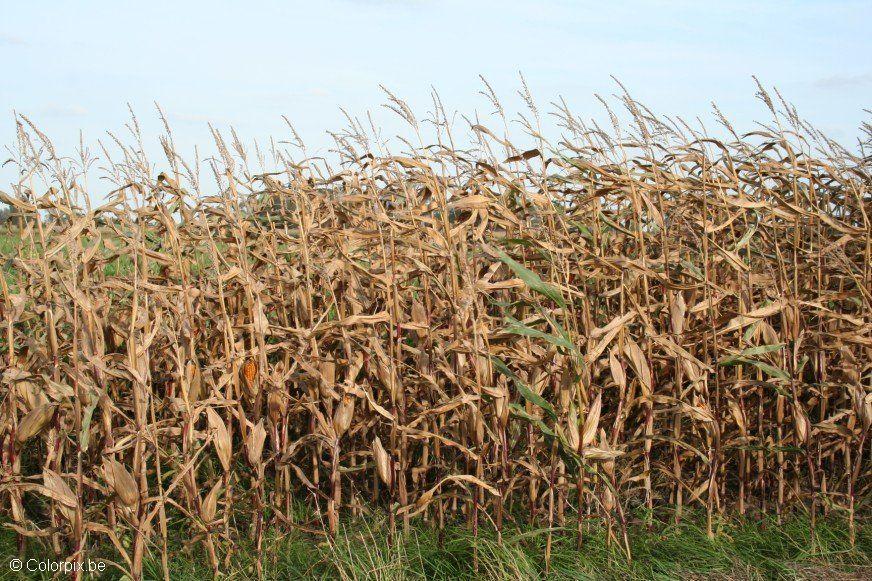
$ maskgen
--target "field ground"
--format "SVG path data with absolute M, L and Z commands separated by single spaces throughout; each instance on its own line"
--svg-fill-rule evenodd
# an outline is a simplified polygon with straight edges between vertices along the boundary
M 669 516 L 655 521 L 654 532 L 648 531 L 640 517 L 630 531 L 633 559 L 630 564 L 615 543 L 607 544 L 605 529 L 591 525 L 581 550 L 577 549 L 573 530 L 554 536 L 550 569 L 546 575 L 544 563 L 546 529 L 525 527 L 506 532 L 501 544 L 491 532 L 481 531 L 477 540 L 463 527 L 448 527 L 441 542 L 435 529 L 422 522 L 415 523 L 408 536 L 390 545 L 386 518 L 380 514 L 344 523 L 335 542 L 327 542 L 326 537 L 300 532 L 265 539 L 264 578 L 271 579 L 546 579 L 868 579 L 872 574 L 872 535 L 868 526 L 860 527 L 856 547 L 850 548 L 845 520 L 836 518 L 818 521 L 813 544 L 809 524 L 805 518 L 793 517 L 779 526 L 774 517 L 759 521 L 723 521 L 717 524 L 715 539 L 707 539 L 704 518 L 686 519 L 677 527 Z M 172 580 L 197 580 L 211 577 L 211 568 L 199 545 L 190 550 L 174 550 L 168 566 Z M 222 572 L 229 579 L 256 578 L 253 546 L 239 546 Z M 7 561 L 17 553 L 13 534 L 5 533 L 0 538 L 0 553 L 3 557 L 0 579 L 26 579 L 34 577 L 9 572 Z M 159 558 L 145 559 L 144 579 L 161 579 L 163 575 Z M 36 541 L 31 541 L 26 550 L 27 556 L 43 559 L 51 553 Z M 120 578 L 114 569 L 102 578 Z

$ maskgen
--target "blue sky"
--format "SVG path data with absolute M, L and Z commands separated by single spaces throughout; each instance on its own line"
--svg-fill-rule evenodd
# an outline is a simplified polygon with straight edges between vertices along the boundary
M 619 77 L 635 97 L 662 114 L 707 117 L 713 99 L 741 130 L 763 116 L 750 75 L 755 74 L 768 86 L 776 85 L 804 116 L 842 142 L 855 141 L 872 86 L 872 35 L 868 35 L 872 1 L 665 2 L 591 2 L 335 0 L 308 2 L 147 1 L 5 2 L 0 20 L 0 58 L 4 71 L 0 92 L 0 146 L 14 143 L 13 109 L 28 115 L 55 141 L 60 151 L 71 153 L 81 129 L 89 142 L 103 137 L 108 129 L 122 134 L 129 102 L 140 118 L 152 151 L 156 152 L 159 127 L 152 103 L 157 100 L 168 114 L 181 150 L 210 144 L 207 120 L 222 128 L 234 126 L 243 138 L 288 137 L 281 115 L 287 115 L 310 146 L 322 152 L 329 143 L 324 131 L 339 129 L 344 122 L 340 106 L 359 116 L 371 109 L 387 134 L 400 128 L 389 112 L 378 107 L 384 100 L 378 84 L 387 85 L 422 115 L 430 104 L 429 89 L 436 86 L 448 108 L 468 114 L 492 110 L 479 92 L 479 73 L 485 76 L 511 109 L 520 107 L 518 71 L 522 71 L 541 106 L 561 95 L 581 117 L 603 117 L 593 93 L 610 94 L 618 90 L 609 75 Z M 14 173 L 8 166 L 0 171 L 0 187 L 7 190 Z

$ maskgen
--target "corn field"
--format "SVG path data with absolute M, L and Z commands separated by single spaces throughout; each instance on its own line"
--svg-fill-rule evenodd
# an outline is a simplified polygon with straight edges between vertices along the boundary
M 527 522 L 550 529 L 575 534 L 582 551 L 588 523 L 603 523 L 616 547 L 632 558 L 627 521 L 668 508 L 678 520 L 691 509 L 707 515 L 710 535 L 719 516 L 796 513 L 844 515 L 854 529 L 869 500 L 872 409 L 872 203 L 871 126 L 860 128 L 865 141 L 849 151 L 804 122 L 789 104 L 760 87 L 758 95 L 770 122 L 742 135 L 715 109 L 716 133 L 655 114 L 625 93 L 605 104 L 612 127 L 583 121 L 558 102 L 549 115 L 563 135 L 554 143 L 542 136 L 539 109 L 524 89 L 523 148 L 511 144 L 503 108 L 487 90 L 497 112 L 491 128 L 476 118 L 463 125 L 468 148 L 438 99 L 426 123 L 390 93 L 386 103 L 410 128 L 398 155 L 351 117 L 347 129 L 335 134 L 337 163 L 247 146 L 214 130 L 216 156 L 188 163 L 177 153 L 169 126 L 161 140 L 164 159 L 148 160 L 136 118 L 130 123 L 131 145 L 113 136 L 98 158 L 85 148 L 64 157 L 28 118 L 20 116 L 13 156 L 21 178 L 0 196 L 15 212 L 6 227 L 1 285 L 0 513 L 6 527 L 70 560 L 81 561 L 94 546 L 114 546 L 117 568 L 138 580 L 147 556 L 167 560 L 170 535 L 181 534 L 219 573 L 240 539 L 253 537 L 260 555 L 268 530 L 295 529 L 330 538 L 346 517 L 384 510 L 398 536 L 417 518 L 438 529 L 462 521 L 475 533 Z M 293 502 L 314 506 L 319 520 L 305 523 L 294 516 Z

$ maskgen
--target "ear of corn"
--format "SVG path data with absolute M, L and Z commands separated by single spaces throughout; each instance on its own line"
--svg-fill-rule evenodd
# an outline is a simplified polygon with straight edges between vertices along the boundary
M 16 440 L 19 445 L 23 444 L 28 440 L 40 434 L 50 423 L 55 413 L 56 406 L 49 404 L 41 404 L 32 409 L 22 420 L 18 427 L 16 436 Z
M 126 468 L 118 461 L 110 458 L 106 458 L 103 463 L 103 471 L 104 477 L 108 486 L 125 506 L 131 507 L 136 505 L 139 499 L 138 485 Z

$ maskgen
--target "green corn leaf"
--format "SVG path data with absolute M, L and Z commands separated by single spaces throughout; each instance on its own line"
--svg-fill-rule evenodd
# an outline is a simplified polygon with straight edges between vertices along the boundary
M 722 362 L 721 365 L 728 365 L 745 364 L 752 365 L 760 369 L 769 376 L 775 378 L 790 381 L 790 375 L 785 371 L 762 361 L 740 357 L 734 357 L 728 362 Z
M 510 403 L 509 406 L 512 412 L 515 416 L 530 422 L 538 427 L 542 432 L 544 434 L 550 437 L 555 437 L 556 435 L 542 420 L 531 415 L 520 405 L 516 403 Z
M 508 326 L 503 330 L 508 333 L 542 339 L 556 346 L 562 347 L 572 352 L 576 351 L 574 344 L 564 337 L 544 332 L 528 326 L 514 318 L 507 316 L 506 319 Z
M 566 304 L 560 291 L 554 286 L 544 282 L 536 273 L 528 269 L 507 255 L 504 251 L 499 250 L 497 251 L 501 261 L 505 263 L 515 274 L 519 278 L 532 290 L 552 300 L 560 306 L 565 308 Z
M 81 429 L 79 441 L 81 452 L 87 452 L 90 440 L 90 427 L 92 422 L 93 414 L 99 402 L 100 397 L 95 393 L 91 393 L 92 401 L 83 411 L 83 416 L 81 425 Z
M 514 383 L 518 391 L 523 398 L 530 403 L 539 407 L 548 413 L 549 416 L 556 419 L 557 415 L 552 405 L 539 395 L 534 392 L 519 378 L 508 368 L 504 362 L 497 357 L 491 355 L 491 360 L 496 370 L 510 378 Z
M 733 250 L 734 252 L 744 247 L 750 240 L 755 233 L 758 225 L 754 224 L 746 231 L 742 237 L 738 242 Z
M 721 365 L 730 365 L 735 361 L 741 359 L 771 352 L 780 350 L 784 347 L 785 343 L 779 343 L 779 344 L 756 346 L 748 348 L 735 355 L 725 356 L 720 362 Z
M 762 322 L 758 320 L 753 323 L 751 323 L 745 331 L 743 337 L 745 342 L 747 343 L 751 342 L 751 338 L 752 338 L 756 330 Z

